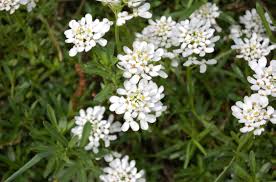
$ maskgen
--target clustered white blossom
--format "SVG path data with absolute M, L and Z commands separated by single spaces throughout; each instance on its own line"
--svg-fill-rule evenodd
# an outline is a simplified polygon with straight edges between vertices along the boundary
M 191 15 L 189 19 L 179 22 L 174 21 L 171 17 L 167 17 L 163 16 L 159 19 L 155 20 L 149 19 L 149 25 L 143 29 L 141 33 L 136 33 L 136 40 L 141 41 L 145 41 L 148 43 L 154 44 L 156 48 L 162 48 L 164 51 L 163 57 L 171 59 L 174 67 L 178 65 L 180 55 L 186 59 L 188 56 L 189 62 L 183 65 L 187 66 L 194 64 L 201 65 L 201 72 L 205 72 L 207 68 L 203 68 L 209 63 L 214 65 L 213 60 L 209 62 L 202 58 L 208 53 L 214 52 L 215 42 L 219 40 L 219 36 L 215 36 L 215 28 L 218 32 L 220 28 L 217 24 L 215 19 L 219 16 L 220 12 L 218 8 L 215 4 L 209 3 L 205 3 L 200 9 L 196 11 Z M 199 61 L 189 61 L 192 59 L 196 59 Z M 190 55 L 192 57 L 189 60 Z
M 264 130 L 265 124 L 269 121 L 270 121 L 274 124 L 276 124 L 276 115 L 273 107 L 269 106 L 268 107 L 269 102 L 267 97 L 257 94 L 253 94 L 250 96 L 245 96 L 244 101 L 244 102 L 239 101 L 235 103 L 237 104 L 233 106 L 232 107 L 232 113 L 235 117 L 239 119 L 239 122 L 244 124 L 245 126 L 240 129 L 241 133 L 245 133 L 253 131 L 254 135 L 260 135 Z
M 260 64 L 255 63 L 250 65 L 252 69 L 255 73 L 252 78 L 249 75 L 248 79 L 249 83 L 253 84 L 252 85 L 251 88 L 253 91 L 257 91 L 260 95 L 264 95 L 265 96 L 270 95 L 274 97 L 276 97 L 276 75 L 275 71 L 276 71 L 275 69 L 273 73 L 273 65 L 272 67 L 273 62 L 272 60 L 270 64 L 267 68 L 265 63 L 258 63 Z
M 147 1 L 145 0 L 126 0 L 128 1 L 122 0 L 98 0 L 96 1 L 100 1 L 104 4 L 110 5 L 114 12 L 114 9 L 122 9 L 127 6 L 130 11 L 122 11 L 118 12 L 117 17 L 116 25 L 121 26 L 125 24 L 126 22 L 127 21 L 135 17 L 141 17 L 147 19 L 151 18 L 152 16 L 153 15 L 149 12 L 150 8 L 150 4 L 145 2 Z
M 259 135 L 263 132 L 268 120 L 269 121 L 276 125 L 276 115 L 273 107 L 269 106 L 269 101 L 268 96 L 276 97 L 276 78 L 275 67 L 273 70 L 273 65 L 275 65 L 275 60 L 271 61 L 267 67 L 267 57 L 271 51 L 275 49 L 276 45 L 270 43 L 269 38 L 265 34 L 265 29 L 259 16 L 255 8 L 250 11 L 248 10 L 245 15 L 240 17 L 240 23 L 244 26 L 234 25 L 230 28 L 231 36 L 235 44 L 230 47 L 238 52 L 237 58 L 241 58 L 247 61 L 249 66 L 255 73 L 247 78 L 248 82 L 252 84 L 251 89 L 259 93 L 249 96 L 245 96 L 244 102 L 238 101 L 235 106 L 232 106 L 232 114 L 239 119 L 239 122 L 245 124 L 245 126 L 239 130 L 244 133 L 253 131 L 254 135 Z M 271 29 L 275 31 L 275 27 L 272 26 L 272 22 L 267 12 L 265 15 Z
M 237 50 L 238 53 L 237 58 L 241 58 L 249 62 L 257 62 L 260 60 L 266 60 L 266 56 L 269 55 L 270 52 L 276 48 L 275 44 L 271 45 L 268 38 L 261 36 L 255 33 L 253 33 L 251 38 L 234 38 L 235 45 L 232 45 L 231 48 Z
M 163 57 L 174 58 L 174 54 L 167 49 L 170 49 L 175 43 L 175 41 L 173 41 L 173 29 L 176 25 L 176 23 L 171 17 L 167 17 L 163 16 L 155 21 L 151 19 L 149 21 L 149 25 L 144 28 L 141 33 L 137 33 L 135 38 L 139 41 L 145 41 L 152 44 L 157 48 L 162 48 L 164 51 Z
M 245 28 L 241 31 L 248 37 L 251 37 L 253 33 L 255 33 L 262 36 L 265 36 L 265 29 L 262 23 L 261 19 L 256 10 L 256 9 L 252 8 L 254 9 L 248 10 L 246 11 L 245 15 L 240 17 L 240 22 L 243 26 Z M 265 13 L 266 20 L 267 20 L 269 24 L 271 29 L 274 31 L 276 28 L 273 24 L 271 19 L 268 13 Z
M 214 36 L 215 29 L 211 28 L 211 26 L 210 22 L 206 22 L 206 21 L 194 18 L 193 19 L 182 21 L 176 25 L 175 34 L 175 41 L 179 42 L 180 48 L 174 51 L 177 53 L 181 53 L 184 58 L 189 56 L 193 54 L 198 55 L 203 58 L 206 54 L 206 53 L 210 53 L 214 52 L 214 50 L 215 42 L 219 40 L 219 36 Z
M 144 170 L 142 170 L 138 171 L 135 160 L 133 160 L 129 161 L 129 157 L 127 155 L 122 157 L 121 156 L 123 155 L 119 154 L 115 154 L 115 156 L 113 152 L 113 155 L 105 156 L 105 160 L 109 163 L 109 166 L 102 169 L 104 174 L 100 175 L 100 180 L 103 182 L 145 182 L 146 180 L 144 176 L 145 174 Z
M 124 119 L 125 121 L 122 126 L 122 131 L 127 131 L 130 127 L 134 131 L 138 131 L 141 126 L 141 129 L 146 130 L 149 128 L 148 123 L 153 123 L 157 120 L 155 119 L 160 116 L 162 112 L 166 110 L 166 107 L 162 104 L 161 100 L 164 96 L 163 92 L 165 88 L 162 86 L 158 87 L 157 84 L 152 81 L 149 81 L 145 79 L 133 79 L 124 81 L 124 88 L 117 89 L 117 94 L 120 96 L 112 96 L 110 99 L 111 104 L 109 109 L 117 114 L 124 114 Z M 140 123 L 140 127 L 139 126 L 138 122 Z
M 9 14 L 13 14 L 15 11 L 16 10 L 22 5 L 26 5 L 27 6 L 27 10 L 30 12 L 35 6 L 36 8 L 36 2 L 37 4 L 38 0 L 0 0 L 0 11 L 7 11 L 11 13 Z
M 85 17 L 81 18 L 82 19 L 78 21 L 74 20 L 70 20 L 69 25 L 70 29 L 65 31 L 64 33 L 66 37 L 67 38 L 65 42 L 74 44 L 74 46 L 70 49 L 69 54 L 69 55 L 73 57 L 74 56 L 79 52 L 83 52 L 83 51 L 87 52 L 97 45 L 98 44 L 102 46 L 102 47 L 106 46 L 107 42 L 108 41 L 102 37 L 110 30 L 110 26 L 114 23 L 105 18 L 101 21 L 98 19 L 93 20 L 91 15 L 86 13 Z
M 137 76 L 135 77 L 140 78 L 140 76 L 145 79 L 149 80 L 153 77 L 159 76 L 165 78 L 167 77 L 167 74 L 163 71 L 164 67 L 160 64 L 157 63 L 160 61 L 163 54 L 163 49 L 157 49 L 156 51 L 154 44 L 143 42 L 139 42 L 137 41 L 133 43 L 133 50 L 129 49 L 128 47 L 124 46 L 124 51 L 127 55 L 123 55 L 119 54 L 118 57 L 119 61 L 118 65 L 124 72 L 123 76 L 126 78 L 130 78 L 133 76 Z
M 94 153 L 98 153 L 100 144 L 100 140 L 104 141 L 105 147 L 109 147 L 110 143 L 110 141 L 116 140 L 117 138 L 118 137 L 114 134 L 121 131 L 121 124 L 118 122 L 113 122 L 114 118 L 113 115 L 110 115 L 107 120 L 103 120 L 105 109 L 105 108 L 101 106 L 96 106 L 92 108 L 90 107 L 85 110 L 81 109 L 78 116 L 75 117 L 75 123 L 77 126 L 73 127 L 71 131 L 74 136 L 78 136 L 79 140 L 80 138 L 81 140 L 84 127 L 88 121 L 91 125 L 91 129 L 89 137 L 89 141 L 87 145 L 85 147 L 86 150 L 93 150 Z
M 219 8 L 218 8 L 216 4 L 210 3 L 209 2 L 203 5 L 198 9 L 191 14 L 190 18 L 192 19 L 194 18 L 207 21 L 211 23 L 211 24 L 219 33 L 221 30 L 221 29 L 218 25 L 216 21 L 216 18 L 218 18 L 220 14 Z

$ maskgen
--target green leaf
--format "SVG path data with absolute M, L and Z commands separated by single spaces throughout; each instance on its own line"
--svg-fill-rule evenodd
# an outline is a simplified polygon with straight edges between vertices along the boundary
M 206 156 L 207 154 L 205 150 L 199 142 L 193 139 L 192 140 L 192 141 L 201 152 Z
M 83 129 L 82 136 L 80 143 L 80 147 L 82 148 L 86 145 L 91 132 L 92 126 L 90 122 L 86 122 L 86 124 L 85 124 Z
M 237 164 L 233 164 L 235 165 L 233 166 L 235 174 L 239 177 L 246 181 L 250 181 L 251 177 L 250 176 L 246 171 L 246 170 L 241 167 L 241 166 Z
M 36 164 L 42 159 L 47 157 L 52 154 L 50 153 L 52 152 L 45 152 L 37 154 L 36 154 L 32 159 L 23 166 L 17 171 L 14 173 L 8 178 L 3 182 L 10 182 L 12 181 L 23 173 L 30 168 Z
M 255 154 L 252 150 L 249 155 L 249 162 L 250 168 L 252 172 L 254 175 L 255 177 L 256 171 L 256 163 Z
M 57 126 L 57 120 L 55 114 L 55 113 L 52 107 L 48 104 L 47 107 L 47 115 L 49 119 L 52 123 L 53 124 L 56 126 Z
M 270 28 L 270 26 L 265 16 L 265 12 L 263 8 L 259 2 L 256 2 L 256 8 L 258 13 L 260 17 L 264 27 L 268 36 L 271 41 L 275 43 L 276 41 L 276 39 L 273 34 Z
M 107 85 L 95 96 L 94 101 L 94 102 L 98 103 L 102 103 L 103 102 L 108 98 L 109 98 L 112 93 L 112 87 L 109 85 Z
M 68 142 L 66 138 L 62 135 L 60 134 L 56 128 L 52 126 L 47 122 L 43 122 L 43 124 L 50 135 L 55 139 L 60 142 L 63 146 L 67 146 Z

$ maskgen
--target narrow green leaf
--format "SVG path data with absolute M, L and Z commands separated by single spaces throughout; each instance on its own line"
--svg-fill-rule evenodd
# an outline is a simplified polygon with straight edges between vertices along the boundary
M 112 93 L 112 87 L 109 85 L 105 86 L 96 96 L 95 95 L 94 102 L 99 103 L 101 103 L 105 101 Z
M 249 156 L 249 160 L 250 168 L 252 172 L 254 175 L 255 177 L 256 171 L 256 164 L 255 153 L 252 151 L 251 151 Z
M 187 146 L 186 151 L 185 159 L 184 168 L 187 168 L 190 160 L 190 158 L 191 144 L 192 144 L 191 141 L 190 141 Z
M 92 127 L 91 123 L 87 122 L 84 126 L 82 134 L 82 137 L 80 143 L 80 147 L 83 148 L 87 143 L 89 136 L 91 132 Z
M 48 104 L 47 107 L 47 115 L 52 124 L 55 124 L 53 125 L 57 126 L 57 120 L 55 114 L 55 113 L 52 107 Z
M 259 2 L 256 2 L 256 9 L 260 17 L 264 27 L 268 36 L 271 41 L 275 43 L 276 41 L 276 39 L 273 34 L 270 28 L 270 26 L 265 16 L 265 12 L 263 8 Z
M 8 178 L 3 182 L 8 182 L 12 181 L 23 173 L 30 168 L 36 164 L 42 159 L 47 157 L 52 154 L 50 153 L 52 152 L 43 152 L 45 153 L 40 153 L 36 155 L 28 162 L 17 171 L 14 173 Z
M 248 133 L 248 134 L 242 136 L 239 142 L 238 149 L 237 147 L 237 152 L 241 151 L 241 150 L 252 137 L 252 133 Z
M 192 141 L 201 152 L 206 156 L 207 154 L 205 150 L 199 142 L 194 139 L 192 139 Z
M 247 173 L 245 169 L 243 169 L 240 165 L 236 164 L 233 165 L 235 166 L 233 166 L 235 174 L 239 177 L 246 181 L 250 181 L 250 177 L 251 178 L 249 174 Z
M 50 135 L 55 139 L 60 142 L 63 146 L 67 146 L 68 141 L 67 140 L 64 136 L 59 133 L 56 128 L 52 126 L 47 122 L 43 122 L 43 124 Z

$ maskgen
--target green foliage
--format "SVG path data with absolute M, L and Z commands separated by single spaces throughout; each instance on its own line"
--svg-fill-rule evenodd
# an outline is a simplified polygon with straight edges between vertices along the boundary
M 111 30 L 107 35 L 108 44 L 105 48 L 95 47 L 88 53 L 80 54 L 72 59 L 68 55 L 69 45 L 65 45 L 63 32 L 67 29 L 68 22 L 74 18 L 78 19 L 87 12 L 101 19 L 105 17 L 114 20 L 113 13 L 106 7 L 95 1 L 84 1 L 84 7 L 80 6 L 81 1 L 70 1 L 40 0 L 33 12 L 27 13 L 23 10 L 18 10 L 12 15 L 2 11 L 0 13 L 0 145 L 0 178 L 4 181 L 58 181 L 62 182 L 73 181 L 83 182 L 88 181 L 97 181 L 103 162 L 95 159 L 107 154 L 108 150 L 101 150 L 97 155 L 83 149 L 87 142 L 91 126 L 87 124 L 84 129 L 83 136 L 80 141 L 71 135 L 70 131 L 74 124 L 74 117 L 80 108 L 98 105 L 109 107 L 108 99 L 123 84 L 122 73 L 117 67 L 117 48 L 115 42 L 115 30 Z M 154 80 L 160 85 L 164 86 L 166 95 L 164 102 L 168 109 L 148 131 L 128 132 L 121 134 L 116 141 L 111 143 L 111 149 L 129 155 L 131 159 L 136 159 L 138 169 L 145 169 L 147 181 L 175 181 L 186 182 L 230 181 L 266 182 L 275 180 L 276 174 L 275 170 L 276 156 L 275 149 L 276 143 L 274 130 L 270 124 L 261 137 L 256 137 L 250 134 L 244 135 L 239 132 L 240 125 L 231 115 L 230 107 L 244 96 L 251 93 L 249 84 L 246 80 L 247 76 L 251 74 L 245 61 L 236 59 L 233 52 L 230 48 L 232 41 L 223 38 L 229 34 L 228 28 L 238 20 L 238 16 L 242 14 L 237 7 L 244 6 L 248 9 L 252 7 L 252 1 L 215 0 L 223 12 L 218 21 L 223 30 L 221 34 L 222 39 L 217 44 L 217 48 L 213 56 L 218 60 L 218 64 L 208 69 L 207 73 L 199 74 L 197 69 L 179 67 L 175 69 L 171 67 L 169 59 L 164 61 L 169 78 Z M 185 19 L 206 0 L 151 0 L 153 16 L 169 15 L 176 19 Z M 135 37 L 134 33 L 141 31 L 147 21 L 138 18 L 129 22 L 126 27 L 119 28 L 120 44 L 130 46 Z M 85 76 L 86 83 L 80 95 L 75 94 L 79 87 L 80 78 L 74 66 L 79 64 Z M 257 3 L 256 7 L 271 40 L 275 39 L 264 17 L 264 9 L 262 4 Z M 121 117 L 116 115 L 116 120 L 121 121 Z M 269 11 L 271 4 L 265 4 Z

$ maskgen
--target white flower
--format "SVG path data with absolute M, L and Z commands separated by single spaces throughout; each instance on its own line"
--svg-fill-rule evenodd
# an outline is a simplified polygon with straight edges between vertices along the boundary
M 231 48 L 237 50 L 238 53 L 237 58 L 242 58 L 247 61 L 254 61 L 256 62 L 261 59 L 266 59 L 265 56 L 267 56 L 270 52 L 271 50 L 275 49 L 275 45 L 270 45 L 269 43 L 269 39 L 258 35 L 254 33 L 250 39 L 246 38 L 243 39 L 239 38 L 234 38 L 235 45 L 232 45 Z
M 143 40 L 149 43 L 151 43 L 155 45 L 155 47 L 169 49 L 167 48 L 171 48 L 173 44 L 172 35 L 172 30 L 174 26 L 175 28 L 176 23 L 177 22 L 173 21 L 171 17 L 167 17 L 163 16 L 161 18 L 156 20 L 157 21 L 149 20 L 149 25 L 143 29 L 142 33 L 140 34 L 136 34 L 137 38 L 137 40 Z
M 124 118 L 125 122 L 122 126 L 122 131 L 127 131 L 131 127 L 135 131 L 139 131 L 139 124 L 136 122 L 140 121 L 141 129 L 146 130 L 149 128 L 148 123 L 153 123 L 157 120 L 155 119 L 160 116 L 162 112 L 166 110 L 166 107 L 162 104 L 161 100 L 164 96 L 163 92 L 165 88 L 162 86 L 158 87 L 155 82 L 144 80 L 146 79 L 140 79 L 139 84 L 137 80 L 128 80 L 124 82 L 124 88 L 117 89 L 117 93 L 121 96 L 113 96 L 109 99 L 111 103 L 109 109 L 116 112 L 116 114 L 124 114 Z
M 207 69 L 207 65 L 213 65 L 217 63 L 217 60 L 213 59 L 207 60 L 204 59 L 198 60 L 198 58 L 193 56 L 189 56 L 191 57 L 188 57 L 188 60 L 182 65 L 187 66 L 189 66 L 193 64 L 194 65 L 199 65 L 200 67 L 200 73 L 205 73 Z
M 123 11 L 123 12 L 118 13 L 117 17 L 118 15 L 118 18 L 116 23 L 119 27 L 120 26 L 126 23 L 126 21 L 132 19 L 133 17 L 133 15 L 129 15 L 127 11 Z
M 144 3 L 145 3 L 146 0 L 128 0 L 127 3 L 128 7 L 130 8 L 134 8 L 140 6 Z
M 198 9 L 191 14 L 190 18 L 196 18 L 201 20 L 205 19 L 205 20 L 210 22 L 213 27 L 219 32 L 221 31 L 221 28 L 217 25 L 216 18 L 219 17 L 220 13 L 219 9 L 216 5 L 216 4 L 211 3 L 207 3 L 203 5 Z
M 215 42 L 219 40 L 219 36 L 214 36 L 214 34 L 215 30 L 211 28 L 211 26 L 210 22 L 193 18 L 194 19 L 182 21 L 176 25 L 176 27 L 174 30 L 174 41 L 179 43 L 180 44 L 180 48 L 176 50 L 175 49 L 175 53 L 182 53 L 183 58 L 184 57 L 188 57 L 192 54 L 197 54 L 201 57 L 205 56 L 207 54 L 205 53 L 210 53 L 214 52 L 214 50 Z
M 97 153 L 100 145 L 100 140 L 104 141 L 105 147 L 109 147 L 110 143 L 110 141 L 116 140 L 117 136 L 113 134 L 121 131 L 120 126 L 121 128 L 121 124 L 118 122 L 113 122 L 114 117 L 111 114 L 108 119 L 109 120 L 103 120 L 103 115 L 105 111 L 105 108 L 100 106 L 96 106 L 92 108 L 90 107 L 85 110 L 80 110 L 79 114 L 81 115 L 75 117 L 75 122 L 77 126 L 73 127 L 71 131 L 73 135 L 78 136 L 79 139 L 81 139 L 84 126 L 88 122 L 91 124 L 92 128 L 89 138 L 89 142 L 85 147 L 86 150 L 93 150 L 94 153 Z
M 92 20 L 92 16 L 90 14 L 86 14 L 80 21 L 72 20 L 69 22 L 69 26 L 71 29 L 65 31 L 64 33 L 66 37 L 67 38 L 65 42 L 68 43 L 72 43 L 74 44 L 73 48 L 70 49 L 69 54 L 70 56 L 74 56 L 79 52 L 83 52 L 83 51 L 87 52 L 93 48 L 97 43 L 101 45 L 101 46 L 105 46 L 107 44 L 107 40 L 101 37 L 103 37 L 110 29 L 111 24 L 112 26 L 112 22 L 107 19 L 103 19 L 103 21 L 99 21 L 98 19 Z
M 272 69 L 272 73 L 275 77 L 276 73 L 276 60 L 272 60 L 271 63 Z
M 252 78 L 250 76 L 247 78 L 250 83 L 252 84 L 251 89 L 258 92 L 261 95 L 271 95 L 274 97 L 276 97 L 276 74 L 273 74 L 272 69 L 272 61 L 270 65 L 271 66 L 266 67 L 266 64 L 264 64 L 253 62 L 250 66 L 255 72 L 255 73 Z
M 125 156 L 121 158 L 119 157 L 114 159 L 109 162 L 109 166 L 102 169 L 104 174 L 100 175 L 100 180 L 103 182 L 145 182 L 146 180 L 144 176 L 145 174 L 144 170 L 142 170 L 138 172 L 137 168 L 135 167 L 136 163 L 134 160 L 129 161 L 129 157 L 127 156 Z
M 36 7 L 36 3 L 40 0 L 20 0 L 20 3 L 27 6 L 27 10 L 28 12 L 32 11 L 32 9 Z
M 11 15 L 12 14 L 20 7 L 20 4 L 21 6 L 20 0 L 0 0 L 0 11 L 9 11 Z
M 145 42 L 141 42 L 135 41 L 133 44 L 133 50 L 132 50 L 125 46 L 123 48 L 126 55 L 118 55 L 119 62 L 118 65 L 124 72 L 123 76 L 126 78 L 131 78 L 135 74 L 137 78 L 141 76 L 142 77 L 149 80 L 152 77 L 160 76 L 166 79 L 167 75 L 163 70 L 163 66 L 157 63 L 160 61 L 163 54 L 163 50 L 159 49 L 155 50 L 155 48 L 153 44 L 149 44 Z
M 133 11 L 133 16 L 136 17 L 138 16 L 144 18 L 148 19 L 152 17 L 152 15 L 149 11 L 150 7 L 150 4 L 148 3 L 146 3 L 141 6 L 137 8 L 134 8 Z
M 252 94 L 251 96 L 247 96 L 244 98 L 244 102 L 238 101 L 235 105 L 231 107 L 233 116 L 240 120 L 238 121 L 243 124 L 246 125 L 239 130 L 243 133 L 245 133 L 253 131 L 254 135 L 260 135 L 264 130 L 265 124 L 269 121 L 270 121 L 275 124 L 276 122 L 276 116 L 274 113 L 274 108 L 270 106 L 268 106 L 269 102 L 267 97 L 266 96 L 262 96 L 258 94 Z
M 232 39 L 239 38 L 243 36 L 243 30 L 242 30 L 240 25 L 231 25 L 230 28 L 230 38 Z
M 117 5 L 121 3 L 121 0 L 96 0 L 102 2 L 104 4 L 113 5 Z
M 247 37 L 251 37 L 253 33 L 255 33 L 259 35 L 265 35 L 265 29 L 260 18 L 260 17 L 257 12 L 256 9 L 251 9 L 253 10 L 247 10 L 245 14 L 245 15 L 240 17 L 240 23 L 244 25 L 245 29 L 244 28 L 244 33 L 245 33 Z M 269 13 L 265 13 L 265 14 L 266 19 L 270 25 L 270 27 L 273 31 L 276 30 L 276 29 L 275 25 L 274 27 L 272 21 L 268 14 Z

